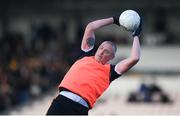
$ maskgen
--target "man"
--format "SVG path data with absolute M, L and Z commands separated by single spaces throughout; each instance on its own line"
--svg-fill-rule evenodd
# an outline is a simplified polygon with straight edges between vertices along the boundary
M 59 115 L 73 115 L 71 114 L 78 115 L 87 115 L 89 110 L 89 109 L 93 108 L 94 104 L 96 101 L 100 96 L 108 87 L 113 80 L 119 77 L 127 71 L 132 67 L 139 61 L 140 55 L 140 46 L 139 37 L 138 37 L 141 31 L 141 23 L 139 27 L 134 33 L 133 31 L 133 42 L 132 49 L 130 57 L 126 59 L 121 61 L 117 64 L 115 66 L 110 64 L 109 65 L 109 61 L 113 59 L 115 56 L 116 50 L 116 46 L 113 42 L 109 41 L 104 41 L 99 47 L 96 52 L 94 56 L 84 57 L 82 59 L 78 60 L 75 62 L 67 73 L 62 81 L 59 86 L 59 90 L 60 90 L 59 94 L 53 101 L 47 113 L 47 115 L 54 115 L 52 114 Z M 81 48 L 83 51 L 87 52 L 93 49 L 95 41 L 95 31 L 101 27 L 115 23 L 115 24 L 119 25 L 118 16 L 114 16 L 109 18 L 97 20 L 92 22 L 87 25 L 82 41 Z

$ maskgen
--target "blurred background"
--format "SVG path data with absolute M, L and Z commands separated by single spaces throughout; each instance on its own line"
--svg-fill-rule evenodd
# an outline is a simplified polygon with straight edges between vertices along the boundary
M 99 99 L 94 108 L 88 113 L 92 115 L 127 115 L 131 114 L 136 115 L 149 115 L 153 114 L 160 115 L 180 115 L 180 32 L 180 17 L 179 13 L 180 9 L 180 0 L 137 0 L 133 1 L 125 0 L 110 0 L 108 1 L 100 0 L 18 0 L 1 0 L 0 3 L 0 102 L 0 114 L 16 115 L 25 114 L 29 114 L 44 115 L 53 99 L 58 93 L 58 84 L 62 81 L 63 77 L 74 61 L 85 54 L 80 49 L 81 40 L 86 26 L 89 22 L 97 19 L 110 17 L 127 9 L 134 9 L 143 17 L 143 29 L 141 37 L 141 49 L 142 53 L 141 58 L 137 65 L 124 75 L 114 81 L 105 93 Z M 105 40 L 112 40 L 116 42 L 118 46 L 116 57 L 112 62 L 114 64 L 130 55 L 132 41 L 130 33 L 115 25 L 111 25 L 98 30 L 96 34 L 96 46 L 94 50 L 87 55 L 92 55 L 95 51 L 100 43 Z

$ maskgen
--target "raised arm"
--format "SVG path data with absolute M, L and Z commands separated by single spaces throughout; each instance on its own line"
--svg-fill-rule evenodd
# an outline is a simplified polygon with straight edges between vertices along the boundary
M 123 60 L 117 64 L 116 63 L 115 70 L 116 72 L 121 75 L 127 71 L 131 68 L 139 61 L 140 57 L 140 47 L 139 36 L 141 32 L 142 28 L 142 19 L 140 22 L 140 25 L 138 29 L 134 32 L 133 33 L 133 43 L 130 57 L 124 60 Z
M 95 40 L 95 31 L 100 28 L 107 25 L 113 24 L 113 17 L 109 18 L 107 18 L 94 21 L 89 23 L 86 27 L 84 35 L 82 41 L 81 45 L 81 49 L 86 52 L 87 52 L 93 49 L 94 48 Z
M 120 74 L 120 75 L 124 73 L 130 69 L 132 67 L 139 61 L 140 57 L 140 46 L 139 37 L 137 36 L 135 36 L 133 40 L 133 43 L 130 57 L 124 60 L 123 60 L 116 65 L 115 67 L 115 71 L 119 74 Z

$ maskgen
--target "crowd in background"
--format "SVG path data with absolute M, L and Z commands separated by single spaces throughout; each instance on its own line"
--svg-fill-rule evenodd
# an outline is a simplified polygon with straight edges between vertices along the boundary
M 74 48 L 70 50 L 67 45 L 67 39 L 65 36 L 66 27 L 63 23 L 58 30 L 53 30 L 50 25 L 44 23 L 37 27 L 33 26 L 32 31 L 30 44 L 29 42 L 27 47 L 25 40 L 26 39 L 21 33 L 9 32 L 4 33 L 0 41 L 0 47 L 1 45 L 0 54 L 0 102 L 1 100 L 0 108 L 0 112 L 7 110 L 17 105 L 25 103 L 29 100 L 35 98 L 39 97 L 45 93 L 52 88 L 56 87 L 62 79 L 67 70 L 72 63 L 72 60 L 80 56 L 82 52 L 75 49 L 76 47 L 71 47 L 76 44 L 74 44 L 70 47 Z M 80 46 L 76 49 L 80 50 Z

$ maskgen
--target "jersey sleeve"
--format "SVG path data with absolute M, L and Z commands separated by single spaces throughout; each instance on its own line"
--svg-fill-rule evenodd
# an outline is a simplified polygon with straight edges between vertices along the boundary
M 110 65 L 110 83 L 114 80 L 120 77 L 121 75 L 116 72 L 115 69 L 115 65 Z

